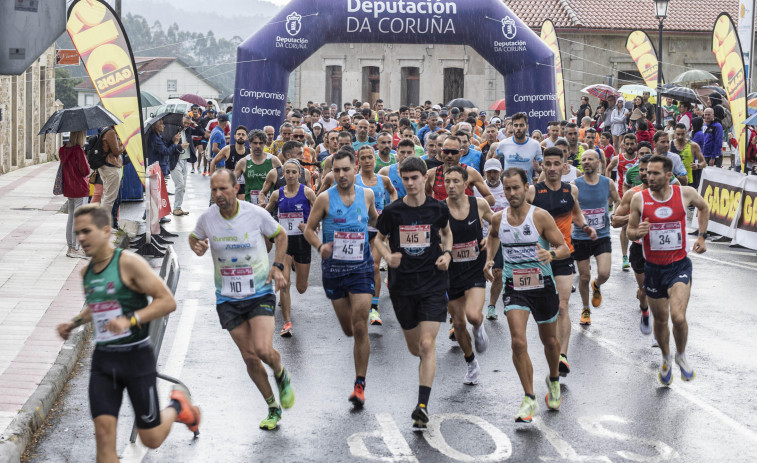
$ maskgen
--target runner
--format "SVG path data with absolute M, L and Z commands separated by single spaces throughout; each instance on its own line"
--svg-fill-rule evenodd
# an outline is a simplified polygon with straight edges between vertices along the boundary
M 554 219 L 570 252 L 574 251 L 571 239 L 571 226 L 573 222 L 588 234 L 591 239 L 596 239 L 596 233 L 587 223 L 578 203 L 578 188 L 574 185 L 561 181 L 565 160 L 563 151 L 558 147 L 553 147 L 545 150 L 543 164 L 546 180 L 530 187 L 527 194 L 526 198 L 531 204 L 547 211 Z M 551 273 L 559 295 L 559 314 L 557 322 L 557 333 L 560 343 L 559 370 L 560 376 L 566 376 L 570 371 L 570 366 L 567 359 L 567 352 L 570 338 L 571 326 L 569 311 L 569 300 L 571 295 L 574 270 L 574 262 L 571 255 L 566 258 L 560 258 L 553 260 L 550 264 Z M 581 317 L 581 323 L 590 323 L 589 312 L 584 312 Z
M 428 426 L 428 404 L 436 368 L 435 340 L 441 323 L 445 320 L 447 312 L 448 269 L 452 258 L 452 245 L 453 239 L 449 223 L 449 211 L 444 204 L 427 196 L 425 190 L 428 174 L 425 163 L 419 158 L 412 156 L 401 163 L 400 170 L 407 196 L 386 206 L 379 220 L 376 244 L 382 256 L 389 264 L 389 292 L 397 319 L 403 331 L 409 352 L 420 359 L 419 376 L 418 403 L 411 415 L 414 428 L 422 429 Z M 389 250 L 383 242 L 388 236 Z
M 315 194 L 311 188 L 307 187 L 301 183 L 301 168 L 297 159 L 288 159 L 283 167 L 286 184 L 273 191 L 266 209 L 269 213 L 278 212 L 278 220 L 288 237 L 287 254 L 285 259 L 283 273 L 286 283 L 280 290 L 280 299 L 284 324 L 279 334 L 283 337 L 292 337 L 290 279 L 292 266 L 296 274 L 296 289 L 301 295 L 307 290 L 311 259 L 311 249 L 309 243 L 304 239 L 303 232 L 312 206 L 316 198 Z M 282 152 L 287 153 L 286 143 Z
M 684 124 L 679 123 L 675 125 L 673 143 L 670 144 L 670 151 L 680 156 L 685 168 L 686 168 L 688 185 L 693 185 L 694 179 L 694 171 L 703 169 L 706 165 L 706 161 L 701 151 L 701 147 L 695 142 L 688 140 L 688 132 Z
M 502 141 L 498 144 L 495 150 L 490 150 L 488 155 L 492 158 L 496 156 L 499 160 L 505 170 L 511 167 L 520 167 L 527 171 L 529 184 L 533 184 L 534 173 L 540 170 L 539 162 L 543 161 L 541 145 L 537 141 L 529 137 L 528 122 L 528 117 L 525 113 L 522 112 L 512 115 L 512 121 L 514 132 L 513 136 Z
M 321 255 L 323 285 L 326 295 L 331 301 L 343 332 L 350 337 L 354 337 L 354 355 L 356 378 L 353 392 L 349 398 L 355 407 L 363 407 L 365 400 L 365 380 L 370 350 L 367 328 L 371 299 L 375 291 L 374 270 L 367 227 L 368 223 L 375 224 L 377 217 L 374 194 L 371 189 L 355 185 L 355 160 L 353 152 L 349 149 L 341 149 L 334 155 L 332 166 L 336 185 L 319 195 L 311 211 L 305 232 L 305 238 Z M 323 242 L 319 239 L 316 229 L 323 222 Z
M 303 150 L 303 144 L 298 141 L 289 141 L 282 146 L 282 154 L 285 159 L 285 163 L 288 160 L 297 160 L 300 167 L 300 171 L 298 177 L 298 183 L 312 188 L 312 179 L 309 171 L 302 166 Z M 272 201 L 268 196 L 271 190 L 275 191 L 287 184 L 282 166 L 278 166 L 270 170 L 265 177 L 265 181 L 258 195 L 258 205 L 264 207 Z M 276 207 L 274 202 L 273 212 L 275 218 Z
M 498 249 L 502 250 L 504 259 L 503 280 L 505 291 L 503 298 L 511 339 L 513 361 L 525 394 L 515 421 L 522 423 L 531 423 L 533 415 L 537 408 L 533 386 L 533 367 L 528 353 L 526 334 L 529 311 L 538 325 L 539 336 L 542 342 L 549 369 L 546 381 L 549 391 L 545 399 L 549 409 L 558 410 L 561 404 L 558 366 L 560 355 L 560 343 L 557 336 L 557 326 L 559 302 L 550 262 L 556 259 L 568 259 L 571 252 L 549 212 L 527 203 L 528 189 L 528 176 L 525 170 L 516 167 L 505 170 L 503 174 L 504 189 L 509 205 L 505 210 L 494 215 L 487 242 L 487 261 L 484 270 L 487 280 L 492 281 L 493 277 L 490 271 L 494 264 L 494 257 Z M 545 152 L 545 164 L 550 153 L 551 148 Z M 555 249 L 549 251 L 550 245 Z
M 81 270 L 86 301 L 85 309 L 71 321 L 57 325 L 58 334 L 67 340 L 74 328 L 94 321 L 95 349 L 92 357 L 89 387 L 89 399 L 91 414 L 94 422 L 97 447 L 97 461 L 118 461 L 116 446 L 117 421 L 125 388 L 135 412 L 137 429 L 141 442 L 152 449 L 159 447 L 167 437 L 174 422 L 185 423 L 193 433 L 198 431 L 201 417 L 200 410 L 193 405 L 188 391 L 182 386 L 174 386 L 168 407 L 159 412 L 159 403 L 156 384 L 156 360 L 148 335 L 150 322 L 175 311 L 176 303 L 170 291 L 143 258 L 130 252 L 114 248 L 111 237 L 111 211 L 94 204 L 78 207 L 74 214 L 76 236 L 86 256 L 91 259 L 89 265 Z M 153 300 L 148 303 L 148 295 Z
M 385 206 L 397 199 L 397 193 L 389 177 L 379 174 L 374 174 L 376 158 L 372 147 L 365 145 L 360 147 L 357 154 L 360 171 L 356 178 L 356 184 L 373 190 L 374 194 L 375 207 L 379 216 L 380 216 Z M 380 266 L 381 256 L 375 247 L 375 240 L 377 233 L 377 228 L 368 225 L 369 241 L 374 259 L 374 276 L 375 292 L 373 296 L 369 316 L 369 324 L 381 326 L 382 322 L 378 309 L 378 305 L 381 288 L 381 281 Z M 401 147 L 400 152 L 404 152 Z
M 405 159 L 414 155 L 415 144 L 410 140 L 401 140 L 398 144 L 395 163 L 384 167 L 378 171 L 379 175 L 387 177 L 390 181 L 397 193 L 397 198 L 402 199 L 406 194 L 398 169 L 398 167 Z M 390 203 L 387 191 L 386 204 Z
M 237 178 L 241 176 L 245 177 L 245 200 L 255 205 L 259 205 L 258 196 L 265 182 L 266 177 L 270 170 L 282 164 L 276 156 L 269 158 L 263 150 L 266 141 L 266 137 L 264 132 L 260 130 L 252 130 L 249 135 L 249 142 L 251 149 L 251 154 L 236 164 L 234 171 Z
M 599 174 L 601 170 L 600 154 L 593 150 L 586 150 L 582 155 L 581 161 L 584 171 L 584 175 L 575 179 L 573 183 L 578 189 L 578 202 L 587 223 L 596 232 L 593 238 L 574 225 L 571 237 L 574 250 L 573 257 L 577 265 L 579 276 L 579 292 L 583 303 L 582 316 L 582 324 L 589 325 L 591 310 L 589 306 L 589 283 L 591 279 L 591 267 L 590 258 L 594 256 L 597 266 L 597 277 L 591 284 L 592 292 L 591 305 L 596 308 L 600 306 L 602 301 L 601 286 L 609 279 L 611 268 L 611 249 L 610 226 L 608 208 L 608 200 L 617 208 L 620 198 L 613 181 L 607 177 Z M 588 313 L 587 320 L 583 320 L 583 313 Z
M 654 317 L 654 330 L 663 358 L 657 377 L 663 385 L 671 385 L 673 378 L 669 341 L 668 318 L 672 320 L 676 351 L 675 361 L 681 370 L 681 377 L 685 382 L 694 379 L 695 373 L 688 363 L 685 355 L 688 333 L 686 314 L 692 283 L 692 264 L 687 255 L 686 211 L 691 204 L 698 209 L 698 237 L 692 248 L 698 255 L 706 251 L 705 237 L 709 218 L 709 209 L 705 200 L 692 187 L 669 185 L 673 172 L 673 161 L 668 157 L 656 155 L 651 158 L 647 168 L 648 188 L 633 196 L 631 203 L 631 213 L 628 225 L 628 235 L 630 239 L 641 239 L 646 260 L 644 285 Z
M 220 169 L 212 175 L 210 185 L 215 204 L 202 214 L 189 238 L 189 244 L 195 254 L 202 256 L 210 249 L 215 269 L 216 307 L 222 329 L 227 329 L 239 350 L 246 365 L 248 373 L 268 405 L 268 416 L 258 424 L 261 429 L 271 430 L 276 428 L 282 416 L 282 408 L 292 408 L 295 398 L 288 371 L 282 366 L 280 354 L 272 345 L 275 326 L 274 314 L 276 303 L 274 292 L 285 286 L 287 281 L 283 274 L 287 248 L 287 235 L 279 224 L 262 208 L 236 198 L 237 187 L 236 177 L 230 170 Z M 263 362 L 273 370 L 279 391 L 281 406 L 276 402 Z M 268 253 L 264 243 L 273 238 L 277 246 L 273 264 L 269 264 Z M 252 148 L 262 150 L 266 135 L 261 131 L 254 131 L 250 139 L 260 142 Z
M 246 145 L 248 131 L 246 127 L 239 125 L 235 131 L 235 144 L 226 146 L 212 159 L 209 170 L 210 176 L 214 173 L 217 165 L 223 161 L 226 168 L 234 172 L 237 163 L 247 157 L 251 151 Z M 239 176 L 238 180 L 239 184 L 239 189 L 237 193 L 237 198 L 244 199 L 245 191 L 244 180 L 244 176 Z
M 623 137 L 622 146 L 623 150 L 613 157 L 604 174 L 608 177 L 612 176 L 612 171 L 617 168 L 617 183 L 619 196 L 622 198 L 624 193 L 623 187 L 626 175 L 626 171 L 634 165 L 638 160 L 638 156 L 636 152 L 637 146 L 637 137 L 632 133 L 626 133 Z M 629 241 L 627 237 L 627 227 L 622 227 L 620 234 L 620 239 L 622 255 L 622 270 L 627 272 L 630 267 L 628 257 L 628 251 Z
M 386 167 L 396 163 L 395 151 L 392 148 L 393 134 L 383 131 L 377 135 L 376 148 L 376 160 L 375 173 L 379 173 L 380 170 Z
M 463 383 L 471 385 L 477 384 L 480 371 L 471 343 L 471 337 L 467 329 L 466 321 L 472 325 L 476 351 L 482 353 L 488 348 L 488 338 L 484 327 L 482 310 L 485 299 L 486 282 L 483 272 L 486 257 L 482 249 L 485 244 L 483 237 L 482 219 L 490 223 L 492 219 L 492 212 L 487 202 L 483 198 L 469 197 L 465 193 L 468 172 L 460 166 L 452 166 L 445 173 L 445 186 L 448 195 L 446 202 L 449 212 L 449 226 L 453 235 L 452 258 L 449 268 L 448 310 L 452 318 L 457 341 L 461 347 L 468 369 Z
M 494 204 L 494 199 L 484 181 L 480 173 L 475 169 L 459 162 L 461 151 L 461 140 L 456 136 L 450 135 L 445 138 L 443 145 L 442 152 L 444 160 L 444 164 L 428 171 L 426 187 L 426 193 L 439 201 L 447 198 L 447 193 L 444 184 L 444 173 L 449 168 L 453 166 L 460 166 L 467 170 L 468 176 L 467 187 L 465 191 L 466 195 L 472 196 L 474 187 L 478 189 L 484 199 L 486 199 L 490 206 Z

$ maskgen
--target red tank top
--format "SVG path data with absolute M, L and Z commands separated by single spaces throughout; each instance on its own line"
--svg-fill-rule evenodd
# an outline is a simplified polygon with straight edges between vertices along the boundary
M 682 260 L 687 256 L 686 229 L 686 212 L 680 187 L 676 185 L 671 185 L 672 194 L 666 201 L 659 201 L 653 198 L 649 189 L 642 190 L 642 206 L 641 221 L 648 220 L 650 224 L 650 231 L 642 240 L 644 256 L 647 262 L 658 265 L 667 265 Z
M 433 198 L 440 201 L 444 200 L 448 197 L 444 183 L 444 176 L 443 165 L 439 165 L 436 170 L 435 177 L 433 185 Z M 473 196 L 474 194 L 470 187 L 466 186 L 465 194 L 469 196 Z M 467 165 L 461 163 L 460 165 L 463 169 L 467 169 Z
M 628 169 L 635 164 L 638 160 L 638 156 L 636 156 L 631 160 L 626 159 L 625 154 L 621 152 L 618 158 L 618 164 L 617 168 L 618 172 L 617 180 L 618 192 L 622 199 L 623 193 L 623 187 L 626 173 Z

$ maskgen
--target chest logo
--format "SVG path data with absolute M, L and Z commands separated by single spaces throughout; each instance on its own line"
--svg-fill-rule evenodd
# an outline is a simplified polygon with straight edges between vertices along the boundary
M 115 294 L 115 287 L 114 282 L 108 282 L 106 286 L 106 292 L 108 295 L 112 295 Z
M 659 218 L 664 219 L 671 217 L 673 213 L 672 209 L 668 207 L 660 207 L 655 210 L 655 216 Z

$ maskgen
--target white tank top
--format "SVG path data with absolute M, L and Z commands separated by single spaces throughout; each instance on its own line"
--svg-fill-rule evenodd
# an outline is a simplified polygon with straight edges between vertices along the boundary
M 487 186 L 494 197 L 495 203 L 491 208 L 494 213 L 504 210 L 504 209 L 510 205 L 505 196 L 502 182 L 500 182 L 498 186 L 492 187 L 487 184 Z M 483 236 L 485 237 L 488 235 L 489 223 L 482 219 L 483 229 Z M 477 197 L 483 198 L 483 197 L 476 187 L 474 189 L 474 195 Z

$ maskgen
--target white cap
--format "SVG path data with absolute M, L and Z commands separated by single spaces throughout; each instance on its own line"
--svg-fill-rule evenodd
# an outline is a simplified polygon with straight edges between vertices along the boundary
M 442 109 L 441 106 L 437 105 L 433 105 L 435 106 L 432 106 L 432 109 L 437 110 L 435 111 L 440 111 Z
M 484 167 L 484 171 L 492 171 L 490 170 L 502 171 L 502 167 L 498 159 L 497 159 L 492 158 L 487 160 Z
M 493 124 L 499 122 L 501 123 L 502 122 L 500 118 L 496 117 L 495 117 L 491 119 L 490 123 Z

